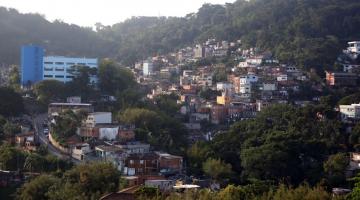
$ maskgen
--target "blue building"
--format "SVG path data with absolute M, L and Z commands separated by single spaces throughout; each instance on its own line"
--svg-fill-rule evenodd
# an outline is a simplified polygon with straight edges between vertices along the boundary
M 25 86 L 33 84 L 39 81 L 43 80 L 43 65 L 44 49 L 41 47 L 33 45 L 26 45 L 21 47 L 21 82 L 22 86 Z

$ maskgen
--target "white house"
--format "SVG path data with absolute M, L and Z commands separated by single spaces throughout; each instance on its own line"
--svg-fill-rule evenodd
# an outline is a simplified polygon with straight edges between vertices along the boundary
M 339 106 L 341 117 L 342 120 L 353 119 L 359 119 L 360 117 L 360 104 L 352 104 L 350 105 L 341 105 Z
M 263 83 L 263 89 L 262 87 L 263 91 L 276 91 L 277 87 L 276 89 L 276 84 L 274 83 Z
M 71 153 L 73 158 L 77 159 L 78 160 L 84 160 L 86 155 L 87 154 L 92 152 L 92 151 L 89 144 L 87 143 L 81 143 L 83 144 L 78 144 L 72 148 L 72 152 Z
M 244 84 L 240 84 L 240 93 L 242 94 L 246 94 L 251 93 L 251 84 L 250 83 L 246 83 Z
M 278 76 L 277 77 L 277 81 L 281 82 L 282 81 L 287 81 L 288 79 L 288 75 L 286 74 L 282 74 Z
M 221 91 L 230 90 L 233 88 L 233 84 L 232 83 L 224 82 L 220 82 L 216 84 L 216 87 L 217 91 Z
M 118 126 L 116 127 L 109 127 L 99 128 L 99 139 L 102 140 L 115 140 L 117 137 L 119 132 L 119 128 Z
M 110 112 L 96 112 L 92 113 L 89 113 L 86 120 L 85 121 L 86 126 L 90 127 L 94 127 L 98 124 L 111 124 L 112 122 L 112 113 Z
M 352 42 L 348 42 L 348 46 L 347 50 L 352 53 L 358 53 L 359 55 L 360 51 L 360 41 L 350 41 Z
M 248 74 L 244 76 L 241 76 L 240 79 L 240 85 L 243 84 L 247 84 L 254 83 L 258 82 L 258 77 L 254 74 Z

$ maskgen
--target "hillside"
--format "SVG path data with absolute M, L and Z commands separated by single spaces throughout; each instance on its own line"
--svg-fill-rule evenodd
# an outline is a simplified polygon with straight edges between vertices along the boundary
M 36 14 L 22 14 L 13 9 L 7 9 L 0 6 L 0 63 L 11 64 L 19 64 L 20 46 L 24 44 L 36 44 L 44 46 L 47 50 L 47 54 L 51 54 L 75 56 L 99 56 L 101 57 L 109 55 L 115 50 L 113 43 L 100 38 L 96 33 L 90 29 L 68 24 L 58 21 L 52 23 L 48 21 L 41 16 Z
M 228 40 L 242 39 L 245 46 L 257 46 L 263 49 L 271 50 L 280 60 L 296 64 L 308 68 L 312 67 L 324 69 L 331 68 L 337 55 L 349 40 L 359 40 L 360 24 L 360 2 L 356 0 L 339 1 L 335 0 L 253 0 L 249 1 L 239 0 L 232 4 L 216 5 L 205 4 L 196 12 L 183 17 L 134 17 L 112 26 L 103 26 L 97 23 L 97 31 L 60 22 L 50 23 L 39 15 L 20 14 L 14 10 L 0 9 L 0 36 L 2 43 L 0 50 L 1 62 L 13 63 L 18 61 L 18 53 L 20 44 L 33 43 L 44 45 L 49 52 L 68 55 L 82 55 L 104 57 L 112 57 L 128 65 L 152 55 L 169 52 L 194 43 L 198 41 L 203 41 L 211 37 Z
M 125 60 L 130 63 L 139 58 L 149 55 L 169 51 L 197 41 L 203 41 L 211 37 L 228 40 L 241 39 L 246 46 L 256 46 L 274 52 L 281 60 L 307 67 L 330 68 L 336 56 L 349 40 L 358 40 L 360 36 L 358 34 L 360 27 L 360 2 L 356 0 L 339 1 L 335 0 L 252 0 L 248 2 L 244 0 L 239 0 L 234 3 L 223 6 L 206 4 L 201 7 L 197 13 L 188 15 L 184 18 L 133 18 L 122 23 L 116 24 L 111 27 L 105 27 L 98 33 L 116 40 L 122 40 L 122 45 L 118 54 Z

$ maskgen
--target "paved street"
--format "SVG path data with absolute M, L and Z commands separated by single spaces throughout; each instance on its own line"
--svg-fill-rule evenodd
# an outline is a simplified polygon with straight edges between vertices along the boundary
M 47 113 L 46 113 L 36 116 L 33 120 L 34 126 L 36 133 L 38 136 L 40 144 L 46 146 L 49 152 L 50 153 L 60 158 L 64 158 L 68 157 L 64 155 L 51 144 L 48 139 L 47 135 L 44 134 L 43 122 L 47 119 Z

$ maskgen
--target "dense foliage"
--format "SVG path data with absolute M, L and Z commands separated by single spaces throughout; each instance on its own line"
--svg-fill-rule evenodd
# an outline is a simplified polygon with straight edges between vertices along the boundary
M 183 154 L 187 145 L 187 129 L 177 120 L 163 113 L 151 110 L 144 108 L 129 108 L 120 113 L 120 120 L 125 123 L 130 124 L 134 124 L 136 127 L 136 138 L 141 141 L 145 141 L 156 148 L 165 151 L 176 154 Z
M 65 172 L 62 176 L 46 175 L 42 175 L 23 185 L 18 192 L 17 199 L 20 200 L 51 200 L 74 199 L 84 200 L 89 199 L 98 199 L 105 194 L 117 191 L 119 186 L 120 175 L 116 168 L 110 163 L 92 163 L 94 164 L 79 165 Z
M 54 139 L 61 144 L 65 145 L 67 139 L 77 134 L 76 133 L 77 129 L 81 123 L 83 119 L 87 116 L 87 113 L 83 112 L 78 112 L 76 113 L 71 110 L 67 110 L 54 118 L 56 122 L 51 124 L 51 134 Z
M 57 21 L 50 23 L 39 15 L 21 14 L 14 10 L 0 9 L 0 37 L 6 37 L 5 44 L 0 50 L 0 57 L 4 58 L 3 63 L 18 63 L 19 46 L 23 44 L 32 43 L 43 45 L 47 48 L 48 52 L 63 55 L 81 55 L 101 57 L 112 57 L 120 61 L 124 64 L 132 64 L 137 61 L 153 55 L 164 53 L 213 37 L 226 40 L 233 40 L 241 39 L 245 47 L 257 46 L 265 50 L 270 50 L 281 60 L 300 65 L 308 68 L 312 67 L 324 69 L 332 68 L 335 59 L 348 40 L 358 40 L 360 17 L 359 11 L 360 3 L 356 0 L 341 1 L 333 0 L 237 0 L 236 2 L 223 5 L 204 4 L 196 13 L 191 13 L 184 17 L 134 17 L 123 22 L 110 26 L 96 25 L 96 33 L 87 28 L 82 28 Z M 16 28 L 12 24 L 17 24 Z
M 83 102 L 87 102 L 93 100 L 99 100 L 102 95 L 113 95 L 118 97 L 122 97 L 124 91 L 130 88 L 134 88 L 137 86 L 131 71 L 126 68 L 121 67 L 114 62 L 109 60 L 104 60 L 100 63 L 98 71 L 96 68 L 91 68 L 87 66 L 72 66 L 71 70 L 73 75 L 75 76 L 72 81 L 65 83 L 55 80 L 44 80 L 39 82 L 34 85 L 34 92 L 40 102 L 46 105 L 51 102 L 58 102 L 65 101 L 68 96 L 80 96 Z M 97 88 L 95 82 L 98 81 L 99 85 Z M 98 76 L 98 78 L 94 77 Z
M 236 122 L 228 132 L 220 134 L 209 144 L 203 143 L 196 143 L 188 150 L 189 168 L 193 173 L 201 173 L 201 169 L 205 169 L 207 163 L 206 158 L 210 157 L 220 159 L 232 166 L 232 170 L 236 175 L 232 176 L 232 181 L 246 183 L 250 180 L 256 179 L 263 180 L 269 180 L 277 182 L 285 180 L 290 183 L 294 184 L 298 184 L 304 181 L 314 184 L 318 183 L 324 176 L 327 180 L 327 183 L 333 186 L 340 186 L 344 184 L 344 171 L 348 162 L 348 157 L 343 154 L 337 154 L 335 153 L 348 152 L 355 148 L 358 143 L 358 139 L 357 128 L 350 135 L 345 132 L 342 125 L 337 119 L 333 117 L 332 111 L 327 110 L 327 106 L 321 104 L 317 106 L 309 106 L 302 108 L 296 108 L 290 105 L 277 105 L 268 108 L 261 112 L 254 120 Z M 348 143 L 350 139 L 355 142 Z
M 42 16 L 38 14 L 21 14 L 14 9 L 7 9 L 3 7 L 0 7 L 0 26 L 2 27 L 0 31 L 0 36 L 2 43 L 0 50 L 1 63 L 16 64 L 20 64 L 20 46 L 27 44 L 37 44 L 42 46 L 47 49 L 47 54 L 54 55 L 82 56 L 93 57 L 104 57 L 110 55 L 115 44 L 99 37 L 97 35 L 91 28 L 83 28 L 76 25 L 66 23 L 59 21 L 49 22 Z
M 12 89 L 8 88 L 0 87 L 0 115 L 2 115 L 6 117 L 11 116 L 16 116 L 24 112 L 24 106 L 22 97 Z

